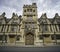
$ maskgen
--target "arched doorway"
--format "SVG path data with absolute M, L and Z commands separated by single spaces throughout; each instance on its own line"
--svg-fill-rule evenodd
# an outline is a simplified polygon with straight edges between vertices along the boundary
M 31 33 L 27 33 L 25 36 L 25 45 L 34 45 L 34 35 Z

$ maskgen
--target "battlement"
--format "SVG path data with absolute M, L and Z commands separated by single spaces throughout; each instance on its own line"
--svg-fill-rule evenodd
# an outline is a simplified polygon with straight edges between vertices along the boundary
M 24 5 L 23 8 L 32 7 L 33 8 L 37 8 L 37 7 L 36 3 L 32 3 L 32 5 Z

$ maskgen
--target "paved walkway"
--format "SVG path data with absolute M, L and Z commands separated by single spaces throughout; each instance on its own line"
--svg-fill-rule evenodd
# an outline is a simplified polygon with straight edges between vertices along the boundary
M 60 52 L 60 46 L 53 46 L 41 47 L 24 47 L 12 46 L 1 46 L 0 48 L 0 52 Z

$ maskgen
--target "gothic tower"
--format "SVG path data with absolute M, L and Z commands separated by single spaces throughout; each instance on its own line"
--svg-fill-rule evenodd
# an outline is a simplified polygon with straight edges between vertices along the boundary
M 32 5 L 24 5 L 23 8 L 23 17 L 22 24 L 22 28 L 24 28 L 23 32 L 24 34 L 23 35 L 25 39 L 25 45 L 34 45 L 37 38 L 36 39 L 38 29 L 38 25 L 37 27 L 38 20 L 37 15 L 38 17 L 37 12 L 37 7 L 36 3 L 32 3 Z

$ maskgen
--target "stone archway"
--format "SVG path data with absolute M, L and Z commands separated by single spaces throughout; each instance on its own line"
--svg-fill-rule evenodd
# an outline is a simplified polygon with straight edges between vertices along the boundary
M 25 36 L 25 45 L 34 45 L 34 35 L 31 33 L 27 33 Z

